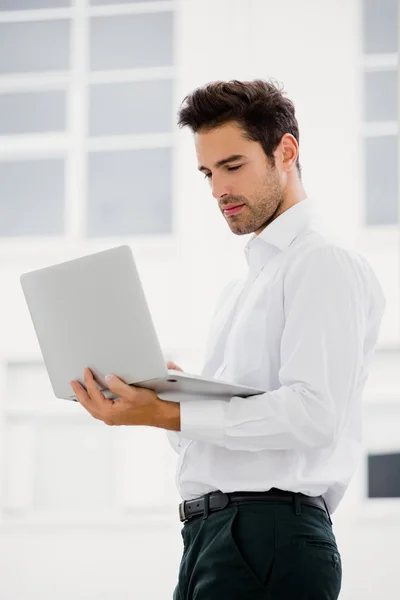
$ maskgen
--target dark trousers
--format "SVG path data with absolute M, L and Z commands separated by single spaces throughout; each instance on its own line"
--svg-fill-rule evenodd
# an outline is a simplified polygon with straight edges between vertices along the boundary
M 175 600 L 337 600 L 341 588 L 342 572 L 341 560 L 329 516 L 320 508 L 300 504 L 295 496 L 293 503 L 266 499 L 246 501 L 231 504 L 222 510 L 202 516 L 193 517 L 183 525 L 181 532 L 184 545 L 177 583 L 173 596 Z

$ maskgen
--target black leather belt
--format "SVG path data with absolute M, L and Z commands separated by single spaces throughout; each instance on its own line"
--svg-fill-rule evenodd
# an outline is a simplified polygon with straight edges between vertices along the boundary
M 196 499 L 182 502 L 179 506 L 179 516 L 182 523 L 194 516 L 203 515 L 206 505 L 206 501 L 208 498 L 208 511 L 213 512 L 218 511 L 223 509 L 231 503 L 236 503 L 242 501 L 267 499 L 288 502 L 294 502 L 294 496 L 297 495 L 300 503 L 319 508 L 325 511 L 330 519 L 329 511 L 322 496 L 312 497 L 299 493 L 295 493 L 274 488 L 264 492 L 240 492 L 224 493 L 220 491 L 213 492 L 202 496 Z

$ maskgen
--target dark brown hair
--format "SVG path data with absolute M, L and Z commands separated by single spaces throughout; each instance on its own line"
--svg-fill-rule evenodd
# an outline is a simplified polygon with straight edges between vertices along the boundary
M 275 164 L 273 153 L 280 142 L 282 137 L 286 133 L 292 134 L 299 144 L 299 130 L 294 105 L 290 100 L 284 97 L 283 86 L 281 88 L 270 80 L 257 79 L 252 81 L 214 81 L 196 89 L 184 98 L 178 113 L 178 127 L 188 126 L 195 133 L 201 129 L 208 130 L 231 121 L 237 122 L 242 128 L 247 139 L 259 142 L 271 163 Z M 301 178 L 301 167 L 297 156 L 296 165 Z

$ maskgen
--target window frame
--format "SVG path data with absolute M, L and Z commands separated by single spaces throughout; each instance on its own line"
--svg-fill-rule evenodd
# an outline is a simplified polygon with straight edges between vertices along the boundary
M 175 158 L 177 143 L 177 127 L 171 133 L 159 134 L 142 134 L 90 137 L 88 131 L 89 85 L 99 83 L 129 82 L 170 79 L 174 82 L 177 78 L 177 66 L 97 71 L 89 71 L 89 29 L 91 17 L 166 12 L 171 11 L 175 16 L 179 5 L 178 0 L 164 0 L 126 4 L 91 6 L 89 0 L 76 0 L 74 6 L 67 8 L 21 10 L 0 12 L 0 23 L 67 19 L 71 21 L 70 70 L 63 72 L 33 73 L 0 75 L 0 93 L 32 91 L 62 90 L 67 92 L 67 127 L 64 133 L 47 133 L 5 136 L 0 136 L 0 160 L 16 160 L 65 157 L 65 236 L 0 237 L 0 256 L 8 261 L 21 260 L 27 253 L 40 256 L 43 252 L 60 253 L 60 244 L 67 248 L 71 246 L 84 253 L 97 251 L 111 245 L 130 244 L 143 255 L 153 256 L 155 251 L 171 256 L 175 255 L 178 245 L 176 206 L 176 189 Z M 172 231 L 168 234 L 150 234 L 89 238 L 85 236 L 86 221 L 87 165 L 89 151 L 136 149 L 166 146 L 171 147 L 173 164 L 172 185 Z
M 179 7 L 179 0 L 146 2 L 123 5 L 91 6 L 89 0 L 75 0 L 74 5 L 68 8 L 22 10 L 0 12 L 0 23 L 67 19 L 71 20 L 70 70 L 63 72 L 9 74 L 0 76 L 0 92 L 62 90 L 67 92 L 67 125 L 65 133 L 16 135 L 0 137 L 0 160 L 16 160 L 65 157 L 66 202 L 65 213 L 65 235 L 15 238 L 0 237 L 0 263 L 17 272 L 25 271 L 27 264 L 48 262 L 49 258 L 55 263 L 77 256 L 101 251 L 111 246 L 126 244 L 131 246 L 138 261 L 152 263 L 162 256 L 167 261 L 177 261 L 180 249 L 177 226 L 175 185 L 177 181 L 175 151 L 177 144 L 177 130 L 164 134 L 105 136 L 90 138 L 88 130 L 89 85 L 99 83 L 131 82 L 145 80 L 172 79 L 175 96 L 176 66 L 89 72 L 89 24 L 91 16 L 105 16 L 172 11 L 175 15 Z M 88 238 L 84 236 L 88 152 L 92 151 L 132 149 L 171 146 L 173 157 L 172 190 L 172 213 L 173 227 L 171 234 Z M 176 516 L 176 504 L 160 502 L 160 506 L 141 507 L 125 505 L 119 499 L 117 508 L 88 515 L 60 511 L 55 513 L 39 514 L 32 507 L 26 511 L 4 511 L 2 503 L 2 490 L 0 485 L 0 530 L 47 524 L 62 526 L 78 525 L 89 528 L 110 527 L 121 524 L 126 528 L 167 527 Z M 32 426 L 43 420 L 71 419 L 86 423 L 87 414 L 75 415 L 32 407 L 29 411 L 6 408 L 0 411 L 0 432 L 6 432 L 8 419 L 28 419 Z M 20 350 L 13 355 L 10 348 L 0 346 L 0 400 L 5 394 L 7 362 L 25 362 L 44 363 L 40 351 Z M 176 359 L 184 352 L 189 356 L 193 349 L 178 347 L 165 349 L 166 360 Z M 4 461 L 3 442 L 0 446 L 0 481 L 3 477 Z M 109 435 L 116 437 L 117 433 L 110 428 Z M 171 460 L 175 461 L 175 456 L 171 448 Z

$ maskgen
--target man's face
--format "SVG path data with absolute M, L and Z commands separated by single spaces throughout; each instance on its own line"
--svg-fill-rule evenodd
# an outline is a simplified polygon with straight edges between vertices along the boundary
M 210 130 L 199 131 L 195 135 L 195 144 L 199 170 L 204 173 L 210 184 L 214 198 L 218 201 L 219 207 L 233 233 L 240 235 L 254 233 L 258 234 L 283 211 L 284 195 L 284 189 L 278 167 L 272 166 L 264 152 L 260 143 L 245 139 L 243 131 L 237 123 L 231 122 Z M 227 209 L 241 204 L 241 208 Z

